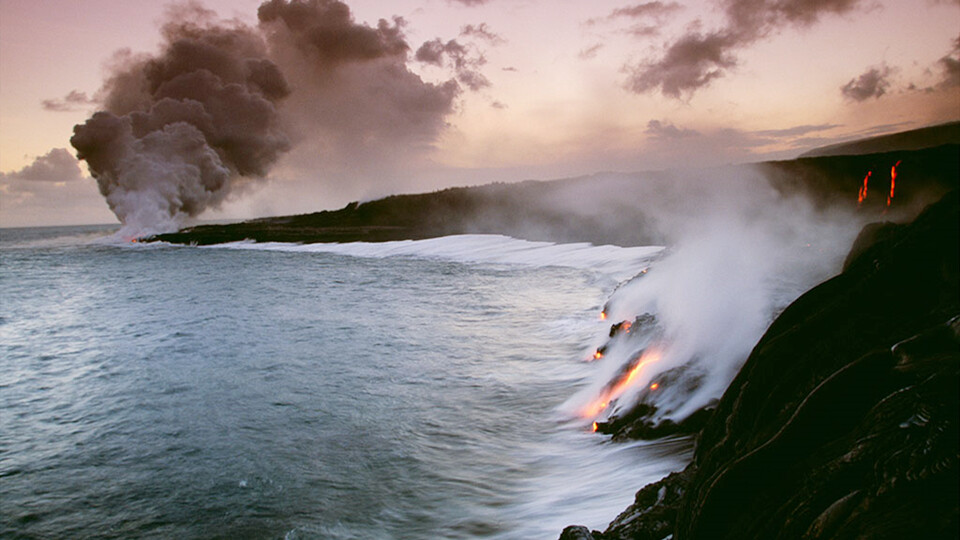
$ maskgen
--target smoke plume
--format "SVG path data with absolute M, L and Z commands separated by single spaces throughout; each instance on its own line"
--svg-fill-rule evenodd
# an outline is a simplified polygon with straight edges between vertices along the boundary
M 354 183 L 360 178 L 376 178 L 402 164 L 417 160 L 427 153 L 447 127 L 446 117 L 454 111 L 455 100 L 462 90 L 454 79 L 437 84 L 425 82 L 407 67 L 411 48 L 403 33 L 405 22 L 402 18 L 381 19 L 375 27 L 356 22 L 346 4 L 335 0 L 271 0 L 261 5 L 258 13 L 261 29 L 270 45 L 272 57 L 283 69 L 294 91 L 284 103 L 283 114 L 298 145 L 290 161 L 306 170 L 314 171 L 322 167 L 327 174 L 325 184 Z
M 162 27 L 163 47 L 157 56 L 119 55 L 116 70 L 104 85 L 104 109 L 76 127 L 71 142 L 81 159 L 85 160 L 111 210 L 118 216 L 128 236 L 176 229 L 184 219 L 221 204 L 235 190 L 255 179 L 263 177 L 279 156 L 289 148 L 289 142 L 280 125 L 276 104 L 289 93 L 288 85 L 276 64 L 267 58 L 267 46 L 256 30 L 239 23 L 218 21 L 213 13 L 191 3 L 171 10 L 169 21 Z

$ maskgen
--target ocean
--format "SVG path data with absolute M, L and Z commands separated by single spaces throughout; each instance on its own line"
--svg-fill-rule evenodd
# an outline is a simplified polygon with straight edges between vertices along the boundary
M 563 406 L 596 380 L 598 366 L 586 361 L 610 326 L 597 317 L 614 288 L 649 265 L 660 249 L 527 242 L 499 236 L 465 236 L 380 244 L 309 245 L 240 243 L 206 248 L 112 241 L 112 227 L 0 229 L 0 536 L 14 538 L 220 538 L 431 539 L 437 538 L 552 539 L 569 523 L 603 529 L 642 486 L 686 465 L 693 443 L 683 438 L 654 442 L 612 443 Z

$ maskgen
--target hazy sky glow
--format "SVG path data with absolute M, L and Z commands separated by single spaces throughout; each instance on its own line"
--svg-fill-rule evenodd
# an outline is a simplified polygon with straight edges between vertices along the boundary
M 347 0 L 352 20 L 343 20 L 342 43 L 310 41 L 314 35 L 278 18 L 258 21 L 260 1 L 210 0 L 201 3 L 222 19 L 236 19 L 262 38 L 291 89 L 277 107 L 291 145 L 269 169 L 266 181 L 249 182 L 227 194 L 219 209 L 202 212 L 201 218 L 248 217 L 336 208 L 352 200 L 458 185 L 566 177 L 607 170 L 625 171 L 788 158 L 810 148 L 861 136 L 903 130 L 960 118 L 960 0 L 670 0 L 630 2 L 562 0 Z M 0 226 L 115 222 L 86 165 L 70 161 L 72 128 L 106 106 L 103 85 L 119 50 L 158 55 L 164 42 L 161 30 L 170 8 L 152 0 L 0 0 Z M 383 19 L 380 35 L 388 49 L 373 51 L 363 41 Z

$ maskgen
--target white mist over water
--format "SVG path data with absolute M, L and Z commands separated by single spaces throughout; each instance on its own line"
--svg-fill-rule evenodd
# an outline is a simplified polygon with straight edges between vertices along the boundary
M 597 369 L 603 374 L 563 407 L 572 415 L 580 415 L 610 378 L 650 346 L 657 350 L 657 360 L 645 364 L 636 374 L 629 389 L 614 403 L 600 412 L 600 419 L 625 412 L 639 397 L 659 409 L 653 423 L 666 419 L 679 421 L 720 397 L 774 317 L 803 292 L 840 271 L 841 264 L 862 224 L 862 219 L 846 211 L 815 209 L 803 198 L 782 196 L 758 176 L 713 175 L 707 183 L 685 178 L 657 198 L 665 205 L 648 205 L 659 225 L 675 242 L 647 271 L 619 287 L 605 306 L 610 323 L 616 323 L 649 313 L 657 319 L 653 328 L 639 329 L 631 336 L 614 340 Z M 685 370 L 677 381 L 673 375 L 669 384 L 658 383 L 667 371 L 677 368 Z

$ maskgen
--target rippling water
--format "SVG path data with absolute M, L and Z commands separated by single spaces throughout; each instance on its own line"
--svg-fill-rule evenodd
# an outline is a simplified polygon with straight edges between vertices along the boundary
M 602 529 L 644 484 L 682 466 L 689 453 L 689 442 L 613 445 L 557 410 L 584 382 L 591 367 L 582 361 L 602 327 L 595 314 L 619 279 L 640 265 L 650 251 L 534 244 L 496 237 L 455 237 L 419 243 L 317 247 L 232 245 L 234 249 L 112 245 L 103 227 L 0 230 L 0 532 L 6 536 L 69 538 L 556 538 L 564 525 L 578 523 Z

